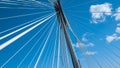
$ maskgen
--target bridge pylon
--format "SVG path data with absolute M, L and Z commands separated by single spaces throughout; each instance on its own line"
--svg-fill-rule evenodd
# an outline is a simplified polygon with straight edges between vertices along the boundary
M 62 7 L 60 3 L 60 0 L 54 2 L 54 6 L 57 16 L 60 27 L 60 30 L 63 30 L 65 39 L 66 39 L 67 46 L 70 54 L 73 65 L 74 68 L 81 68 L 81 66 L 79 62 L 79 60 L 78 60 L 73 47 L 71 41 L 70 36 L 67 29 L 69 28 L 69 24 L 66 17 L 65 16 L 63 12 Z

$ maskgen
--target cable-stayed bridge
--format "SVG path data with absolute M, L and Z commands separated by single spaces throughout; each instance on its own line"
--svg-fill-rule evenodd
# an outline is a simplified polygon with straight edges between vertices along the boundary
M 52 0 L 48 2 L 36 1 L 25 1 L 19 0 L 17 1 L 3 0 L 1 1 L 0 2 L 0 9 L 1 13 L 0 20 L 0 27 L 2 27 L 0 30 L 0 42 L 0 67 L 3 68 L 119 68 L 120 66 L 120 61 L 119 63 L 120 58 L 119 51 L 120 47 L 113 44 L 112 46 L 106 43 L 104 43 L 100 46 L 96 46 L 95 50 L 98 50 L 98 52 L 88 52 L 89 48 L 81 42 L 81 38 L 78 36 L 81 36 L 80 32 L 85 31 L 89 31 L 89 29 L 97 31 L 102 34 L 104 35 L 104 32 L 99 31 L 89 26 L 85 24 L 87 23 L 76 24 L 69 20 L 77 19 L 78 15 L 75 18 L 73 13 L 68 14 L 74 18 L 70 18 L 69 17 L 64 11 L 69 9 L 70 8 L 78 6 L 86 5 L 95 1 L 86 2 L 80 5 L 76 5 L 71 7 L 67 5 L 67 8 L 64 8 L 64 5 L 68 2 L 68 4 L 72 3 L 73 2 L 74 4 L 74 0 L 69 3 L 68 1 L 59 0 Z M 95 36 L 90 39 L 96 41 L 99 36 Z M 82 30 L 80 31 L 76 28 L 73 27 L 73 24 L 77 26 Z M 81 16 L 81 19 L 88 20 L 90 20 Z M 86 11 L 82 12 L 82 9 L 80 13 L 87 13 Z M 85 28 L 80 27 L 82 24 Z M 92 43 L 89 45 L 94 46 Z M 73 10 L 69 10 L 73 12 L 75 11 Z M 82 38 L 85 40 L 87 39 Z M 91 49 L 94 50 L 94 49 L 95 48 Z M 78 21 L 73 21 L 76 22 Z M 6 24 L 4 23 L 7 22 Z

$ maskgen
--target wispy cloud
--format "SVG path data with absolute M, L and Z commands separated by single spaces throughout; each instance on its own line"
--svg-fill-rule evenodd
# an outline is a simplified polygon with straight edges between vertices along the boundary
M 109 34 L 106 38 L 107 42 L 112 43 L 110 42 L 117 40 L 115 41 L 120 40 L 120 35 L 119 37 L 120 31 L 120 22 L 118 25 L 117 23 L 116 29 L 114 34 L 110 35 Z
M 119 6 L 116 10 L 116 12 L 113 16 L 116 18 L 114 19 L 118 21 L 119 19 L 120 21 L 120 8 Z
M 81 52 L 84 54 L 82 55 L 89 56 L 94 55 L 98 53 L 95 51 L 89 51 L 85 49 L 85 51 Z M 86 44 L 82 43 L 80 44 L 86 48 L 86 46 L 89 47 L 93 47 L 95 45 L 92 43 Z M 74 44 L 71 44 L 76 48 L 80 48 L 78 43 Z
M 83 34 L 82 38 L 82 42 L 83 42 L 85 47 L 93 47 L 95 45 L 93 43 L 88 40 L 87 36 L 92 36 L 94 34 L 92 33 L 87 33 Z
M 120 27 L 117 27 L 116 30 L 117 33 L 120 33 Z
M 120 34 L 120 24 L 117 24 L 116 30 L 117 31 L 115 32 Z
M 109 42 L 109 43 L 116 39 L 117 36 L 115 35 L 116 34 L 112 35 L 106 37 L 107 42 Z
M 74 47 L 79 48 L 79 46 L 77 42 L 76 44 L 72 44 Z
M 89 41 L 86 39 L 87 33 L 85 33 L 82 37 L 82 41 L 85 42 Z
M 111 43 L 112 41 L 116 40 L 120 40 L 120 36 L 116 35 L 118 34 L 114 34 L 106 37 L 107 42 Z
M 92 47 L 95 46 L 93 43 L 89 42 L 87 45 L 88 47 Z
M 112 6 L 111 8 L 112 4 L 108 3 L 105 3 L 103 4 L 91 5 L 90 10 L 90 11 L 92 15 L 92 22 L 97 24 L 98 23 L 104 22 L 106 20 L 106 16 L 110 16 L 112 13 Z
M 76 48 L 80 48 L 83 54 L 83 55 L 88 56 L 97 54 L 97 52 L 95 51 L 88 51 L 89 46 L 90 48 L 95 46 L 95 44 L 89 41 L 87 37 L 87 36 L 91 35 L 90 36 L 94 34 L 92 33 L 86 33 L 84 34 L 83 34 L 82 38 L 81 43 L 79 43 L 71 44 Z M 80 46 L 79 47 L 79 45 L 80 45 Z M 80 47 L 81 46 L 83 47 Z
M 83 54 L 88 56 L 97 54 L 97 52 L 95 51 L 87 51 L 84 53 Z
M 116 25 L 120 27 L 120 23 L 119 23 Z
M 82 43 L 78 44 L 80 43 L 71 44 L 76 48 L 80 48 L 79 45 L 81 45 L 83 47 L 94 47 L 95 46 L 92 42 L 88 42 L 86 43 Z

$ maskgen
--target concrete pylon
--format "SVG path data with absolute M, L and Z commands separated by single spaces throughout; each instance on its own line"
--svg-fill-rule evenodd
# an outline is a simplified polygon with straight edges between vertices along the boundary
M 64 14 L 59 0 L 54 2 L 54 7 L 56 11 L 57 16 L 61 30 L 63 30 L 66 41 L 69 52 L 72 60 L 73 66 L 75 68 L 81 68 L 81 66 L 77 58 L 73 47 L 71 41 L 69 34 L 67 30 L 69 28 L 69 24 L 67 20 L 67 19 Z

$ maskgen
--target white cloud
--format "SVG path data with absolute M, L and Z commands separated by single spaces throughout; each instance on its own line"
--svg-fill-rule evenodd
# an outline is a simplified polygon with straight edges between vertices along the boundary
M 89 46 L 92 47 L 94 46 L 94 44 L 90 42 L 86 45 L 89 47 Z
M 90 11 L 92 15 L 92 22 L 98 24 L 96 23 L 103 22 L 104 22 L 106 18 L 106 16 L 110 16 L 112 13 L 112 6 L 111 8 L 112 4 L 108 3 L 105 3 L 103 4 L 91 5 L 90 10 Z
M 84 37 L 82 37 L 82 41 L 84 42 L 89 41 Z
M 116 40 L 120 40 L 120 36 L 117 36 L 117 34 L 114 34 L 106 37 L 107 42 L 111 43 L 112 41 Z
M 87 51 L 83 54 L 86 55 L 93 55 L 97 54 L 97 52 L 89 51 Z
M 119 27 L 120 27 L 120 23 L 116 25 L 118 26 Z
M 86 37 L 88 36 L 88 33 L 84 33 L 82 37 L 82 41 L 85 42 L 89 41 L 88 40 Z M 92 33 L 91 32 L 91 34 L 92 34 Z M 89 33 L 89 35 L 90 35 L 90 34 Z
M 115 16 L 115 20 L 118 20 L 116 21 L 120 20 L 120 7 L 116 9 L 116 13 L 112 16 Z
M 116 33 L 120 33 L 120 22 L 118 25 L 117 23 Z
M 75 44 L 71 44 L 76 48 L 83 48 L 85 44 L 81 43 L 77 43 Z
M 111 36 L 107 36 L 106 39 L 108 43 L 109 41 L 109 43 L 113 41 L 113 40 L 117 37 L 113 35 Z
M 74 47 L 79 48 L 79 46 L 77 42 L 76 44 L 72 44 Z
M 119 36 L 120 32 L 120 23 L 118 23 L 115 31 L 115 32 L 117 32 L 112 35 L 107 36 L 106 38 L 107 42 L 111 43 L 112 41 L 116 41 L 120 40 L 120 34 Z
M 120 27 L 117 27 L 116 30 L 117 33 L 120 33 Z
M 93 47 L 95 45 L 93 43 L 89 41 L 86 37 L 90 35 L 91 37 L 93 34 L 94 33 L 87 34 L 89 33 L 85 33 L 84 35 L 83 33 L 82 42 L 84 42 L 84 44 L 82 43 L 85 47 Z

